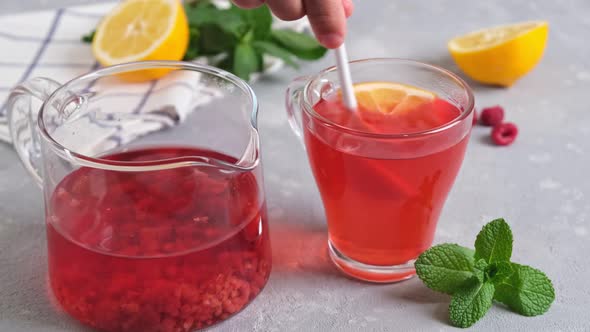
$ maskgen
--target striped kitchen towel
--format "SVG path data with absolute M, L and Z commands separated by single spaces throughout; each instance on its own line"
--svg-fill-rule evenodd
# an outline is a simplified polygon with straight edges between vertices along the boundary
M 15 15 L 0 16 L 0 84 L 0 141 L 11 142 L 6 119 L 7 98 L 12 88 L 20 83 L 35 77 L 48 77 L 60 83 L 64 83 L 80 75 L 99 67 L 92 55 L 90 46 L 80 41 L 81 35 L 93 30 L 103 15 L 113 8 L 115 1 L 98 5 L 72 7 L 40 12 L 33 12 Z M 109 121 L 109 117 L 99 120 L 88 118 L 86 123 L 80 123 L 94 131 L 88 134 L 95 138 L 95 145 L 105 144 L 101 137 L 116 138 L 112 141 L 120 145 L 153 131 L 170 126 L 169 118 L 153 116 L 154 112 L 161 111 L 154 99 L 162 98 L 162 103 L 173 99 L 176 105 L 172 110 L 177 113 L 172 117 L 182 120 L 197 107 L 215 97 L 216 92 L 204 87 L 194 75 L 189 75 L 191 80 L 165 78 L 155 82 L 140 84 L 126 90 L 131 92 L 109 96 L 118 105 L 128 105 L 130 112 L 139 116 L 129 118 L 128 122 L 121 125 L 120 117 L 115 121 Z M 309 27 L 308 22 L 304 19 L 293 22 L 274 21 L 275 27 L 303 31 Z M 277 58 L 265 57 L 265 72 L 275 71 L 283 67 L 283 62 Z M 106 146 L 86 146 L 88 154 L 93 148 L 104 151 Z M 230 3 L 225 0 L 218 0 L 217 5 L 226 7 Z M 207 63 L 205 58 L 196 60 L 202 63 Z M 149 104 L 144 102 L 151 97 Z

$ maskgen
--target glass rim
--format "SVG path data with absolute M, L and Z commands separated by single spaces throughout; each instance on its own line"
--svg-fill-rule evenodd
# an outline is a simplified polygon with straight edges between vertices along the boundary
M 407 139 L 420 138 L 429 136 L 446 131 L 462 123 L 474 110 L 475 104 L 473 92 L 467 83 L 457 75 L 446 69 L 430 64 L 414 60 L 401 58 L 384 58 L 371 58 L 355 60 L 348 63 L 351 65 L 378 62 L 383 62 L 410 65 L 428 69 L 450 78 L 460 86 L 467 95 L 467 106 L 463 112 L 457 117 L 441 126 L 426 130 L 408 133 L 374 133 L 366 131 L 354 129 L 339 124 L 321 115 L 314 110 L 312 104 L 309 100 L 312 84 L 323 77 L 327 74 L 337 71 L 337 67 L 333 66 L 329 67 L 310 77 L 303 89 L 302 107 L 306 113 L 322 123 L 325 126 L 352 135 L 370 138 L 381 139 Z
M 44 138 L 55 153 L 82 166 L 115 171 L 155 171 L 190 166 L 215 166 L 234 169 L 238 171 L 249 171 L 257 167 L 260 160 L 258 132 L 258 119 L 259 104 L 255 93 L 248 83 L 230 72 L 211 66 L 191 62 L 160 60 L 156 61 L 141 61 L 118 64 L 97 69 L 76 77 L 63 84 L 44 100 L 37 115 L 37 123 L 40 134 Z M 145 162 L 133 162 L 115 161 L 99 157 L 92 157 L 69 149 L 54 139 L 47 129 L 43 117 L 47 108 L 54 104 L 56 98 L 62 95 L 75 86 L 83 82 L 87 82 L 125 72 L 148 69 L 158 69 L 187 70 L 212 75 L 230 82 L 247 95 L 251 102 L 251 106 L 249 123 L 251 131 L 255 138 L 251 139 L 241 156 L 237 159 L 236 163 L 230 163 L 212 158 L 204 158 L 200 161 L 178 161 L 182 158 L 173 158 L 156 160 Z M 249 146 L 254 142 L 256 151 L 254 159 L 245 165 L 237 164 L 249 153 Z

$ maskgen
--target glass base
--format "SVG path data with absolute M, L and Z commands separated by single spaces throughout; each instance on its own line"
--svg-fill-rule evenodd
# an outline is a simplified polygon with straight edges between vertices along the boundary
M 411 260 L 403 264 L 388 266 L 383 266 L 371 265 L 358 262 L 346 256 L 335 247 L 329 239 L 328 243 L 330 258 L 336 266 L 340 270 L 347 275 L 353 278 L 369 282 L 378 283 L 391 283 L 406 280 L 411 278 L 416 274 L 414 266 L 414 260 Z

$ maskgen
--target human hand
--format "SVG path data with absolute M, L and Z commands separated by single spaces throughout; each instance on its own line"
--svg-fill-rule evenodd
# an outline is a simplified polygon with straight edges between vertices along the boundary
M 327 48 L 337 48 L 343 43 L 346 32 L 346 19 L 352 14 L 353 8 L 352 0 L 231 0 L 238 6 L 242 8 L 256 8 L 266 3 L 275 16 L 283 20 L 291 21 L 299 19 L 307 15 L 315 35 L 320 43 Z

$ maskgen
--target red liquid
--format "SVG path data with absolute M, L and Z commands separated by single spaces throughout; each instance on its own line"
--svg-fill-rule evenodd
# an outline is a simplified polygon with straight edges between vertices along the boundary
M 47 207 L 49 274 L 54 294 L 65 310 L 83 323 L 104 331 L 156 331 L 160 332 L 187 331 L 212 325 L 243 309 L 261 290 L 270 276 L 271 258 L 263 193 L 254 173 L 224 173 L 215 168 L 194 166 L 161 171 L 141 172 L 120 172 L 82 168 L 65 177 L 55 190 Z M 234 163 L 235 159 L 215 152 L 186 148 L 153 148 L 112 155 L 107 159 L 121 161 L 146 161 L 185 156 L 203 156 Z
M 329 227 L 330 242 L 339 252 L 358 262 L 371 265 L 388 266 L 403 264 L 414 259 L 431 245 L 439 215 L 462 162 L 468 139 L 468 134 L 440 150 L 416 156 L 399 158 L 387 157 L 391 153 L 411 155 L 425 146 L 421 141 L 400 143 L 385 139 L 357 138 L 353 135 L 343 134 L 341 130 L 322 126 L 317 119 L 304 115 L 304 121 L 306 146 L 312 169 L 322 197 Z M 439 127 L 457 118 L 461 112 L 458 108 L 441 99 L 436 99 L 431 103 L 391 115 L 362 110 L 350 112 L 338 101 L 322 100 L 313 107 L 316 112 L 331 121 L 346 127 L 371 133 L 394 134 L 418 132 Z M 360 276 L 366 280 L 372 277 Z

